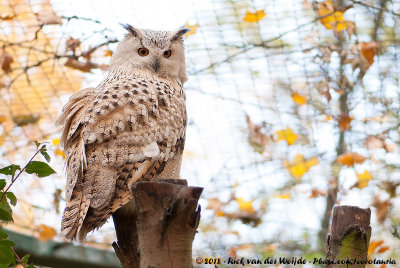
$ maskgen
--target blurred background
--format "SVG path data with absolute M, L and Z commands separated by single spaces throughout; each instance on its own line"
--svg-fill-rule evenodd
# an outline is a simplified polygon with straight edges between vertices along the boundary
M 13 163 L 24 165 L 36 150 L 34 141 L 46 142 L 51 159 L 50 166 L 58 173 L 46 178 L 24 175 L 11 187 L 19 202 L 13 209 L 14 223 L 2 224 L 5 229 L 49 244 L 66 245 L 59 232 L 65 192 L 64 153 L 59 143 L 60 129 L 54 125 L 62 107 L 73 93 L 83 88 L 96 86 L 106 74 L 109 60 L 118 42 L 126 33 L 119 23 L 129 23 L 138 28 L 174 30 L 184 26 L 192 30 L 185 35 L 186 58 L 189 80 L 185 85 L 189 118 L 182 176 L 190 185 L 205 187 L 201 200 L 202 218 L 194 244 L 192 256 L 265 258 L 269 256 L 304 256 L 310 258 L 323 256 L 333 207 L 340 204 L 372 208 L 372 246 L 369 257 L 400 259 L 399 235 L 400 229 L 400 151 L 399 147 L 400 105 L 400 1 L 392 0 L 265 1 L 251 0 L 225 1 L 209 0 L 201 1 L 173 0 L 165 1 L 47 0 L 2 0 L 0 6 L 0 42 L 2 47 L 0 62 L 0 168 Z M 88 241 L 82 248 L 92 247 L 112 253 L 110 244 L 116 239 L 111 218 L 104 227 L 88 236 Z M 94 264 L 87 255 L 78 257 Z M 70 257 L 78 253 L 72 251 L 64 256 Z

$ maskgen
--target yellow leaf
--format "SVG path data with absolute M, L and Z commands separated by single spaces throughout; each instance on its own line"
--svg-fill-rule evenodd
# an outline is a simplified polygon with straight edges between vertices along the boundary
M 295 93 L 291 94 L 291 97 L 295 103 L 299 105 L 303 105 L 307 103 L 307 98 L 305 96 L 301 95 L 297 92 L 293 92 Z
M 368 185 L 370 180 L 372 179 L 372 175 L 366 170 L 365 169 L 364 173 L 356 173 L 357 178 L 357 183 L 356 187 L 359 187 L 357 188 L 362 189 Z
M 57 148 L 55 151 L 55 154 L 58 155 L 62 156 L 63 159 L 65 159 L 65 154 L 63 150 Z
M 244 18 L 242 19 L 246 22 L 253 23 L 258 21 L 265 17 L 266 15 L 264 10 L 258 10 L 254 13 L 249 11 L 250 10 L 246 10 L 246 13 Z
M 326 115 L 325 120 L 326 121 L 330 121 L 331 119 L 331 115 Z
M 366 159 L 367 158 L 357 153 L 352 152 L 348 152 L 344 154 L 338 156 L 337 161 L 338 163 L 349 166 L 354 166 L 354 164 L 359 164 L 363 163 Z
M 308 160 L 304 159 L 304 156 L 301 154 L 297 154 L 295 158 L 292 162 L 286 161 L 283 162 L 283 163 L 285 167 L 290 173 L 293 177 L 297 178 L 301 178 L 305 173 L 309 171 L 310 168 L 318 164 L 318 158 L 314 157 Z
M 349 26 L 351 27 L 355 27 L 353 22 L 344 20 L 344 11 L 337 11 L 330 0 L 327 1 L 319 3 L 317 11 L 318 16 L 320 17 L 320 21 L 326 28 L 331 30 L 333 29 L 337 32 L 341 32 Z
M 253 201 L 246 201 L 242 198 L 236 198 L 236 200 L 239 206 L 240 210 L 245 211 L 251 213 L 255 213 L 255 211 L 253 207 Z
M 197 24 L 191 25 L 187 22 L 186 21 L 185 26 L 186 28 L 190 30 L 189 32 L 185 33 L 185 38 L 188 38 L 188 36 L 193 35 L 197 32 L 197 29 L 199 25 Z
M 287 128 L 275 132 L 275 133 L 277 136 L 276 142 L 278 142 L 282 140 L 284 140 L 286 141 L 288 145 L 292 145 L 296 140 L 298 137 L 298 135 L 294 133 L 292 129 L 291 128 Z
M 59 138 L 57 139 L 53 139 L 52 141 L 53 145 L 57 146 L 58 145 L 60 144 L 60 139 Z
M 42 241 L 46 241 L 52 239 L 56 234 L 55 229 L 44 224 L 42 224 L 38 227 L 39 235 L 39 239 Z
M 284 199 L 290 199 L 291 195 L 289 194 L 278 194 L 274 196 L 277 198 Z
M 113 54 L 114 53 L 110 50 L 106 50 L 104 56 L 107 57 L 111 57 Z

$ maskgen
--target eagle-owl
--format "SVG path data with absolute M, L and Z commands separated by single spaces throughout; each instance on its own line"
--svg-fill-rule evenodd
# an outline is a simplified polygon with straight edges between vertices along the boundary
M 108 75 L 97 87 L 84 89 L 73 95 L 65 106 L 57 123 L 63 126 L 61 142 L 66 154 L 66 172 L 67 176 L 66 195 L 66 205 L 63 216 L 61 230 L 65 238 L 83 240 L 89 232 L 103 225 L 112 213 L 121 208 L 127 209 L 132 201 L 133 196 L 129 189 L 134 182 L 162 178 L 179 178 L 180 169 L 185 139 L 185 132 L 187 120 L 183 84 L 187 79 L 185 67 L 183 36 L 189 29 L 182 28 L 174 32 L 137 29 L 129 25 L 122 25 L 129 32 L 119 44 L 111 60 Z

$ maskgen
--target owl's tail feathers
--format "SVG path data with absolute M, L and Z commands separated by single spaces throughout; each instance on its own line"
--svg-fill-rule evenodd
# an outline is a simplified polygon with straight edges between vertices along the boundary
M 84 196 L 82 191 L 75 190 L 71 197 L 71 200 L 67 203 L 63 214 L 61 230 L 62 235 L 69 239 L 76 239 L 79 232 L 80 232 L 82 224 L 89 208 L 90 202 L 90 198 Z M 85 238 L 86 234 L 82 239 L 80 238 L 81 242 Z

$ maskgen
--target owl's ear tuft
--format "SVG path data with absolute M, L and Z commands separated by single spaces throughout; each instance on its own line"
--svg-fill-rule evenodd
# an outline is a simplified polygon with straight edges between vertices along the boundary
M 180 29 L 176 32 L 173 35 L 171 39 L 171 41 L 175 41 L 179 39 L 186 33 L 190 31 L 190 30 L 186 28 L 182 28 Z
M 135 37 L 139 37 L 140 33 L 138 29 L 135 28 L 129 24 L 124 24 L 120 23 L 121 26 L 129 32 L 129 34 Z

